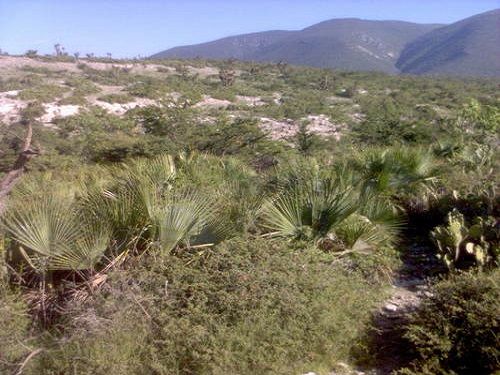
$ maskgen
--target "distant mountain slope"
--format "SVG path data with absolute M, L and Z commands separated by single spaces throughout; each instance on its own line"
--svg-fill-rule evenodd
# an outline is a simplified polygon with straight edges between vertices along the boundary
M 244 60 L 251 55 L 259 50 L 277 42 L 294 33 L 293 31 L 269 31 L 265 32 L 255 33 L 228 37 L 214 41 L 190 46 L 182 46 L 173 48 L 156 54 L 151 58 L 192 58 L 201 57 L 211 59 L 223 59 L 234 58 Z
M 443 74 L 469 76 L 500 76 L 500 9 L 480 14 L 432 31 L 418 38 L 406 46 L 402 52 L 396 65 L 403 73 L 422 74 Z
M 334 68 L 350 70 L 372 70 L 393 73 L 397 72 L 395 64 L 404 46 L 410 41 L 442 25 L 426 25 L 397 21 L 371 21 L 356 19 L 336 19 L 320 23 L 299 31 L 273 31 L 236 36 L 196 45 L 172 48 L 152 56 L 152 58 L 189 58 L 198 57 L 219 59 L 234 58 L 243 60 L 266 61 L 275 62 L 282 60 L 292 64 Z

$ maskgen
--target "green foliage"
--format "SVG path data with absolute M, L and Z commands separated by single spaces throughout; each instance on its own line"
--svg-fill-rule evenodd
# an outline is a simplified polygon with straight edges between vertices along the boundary
M 0 372 L 12 373 L 35 348 L 44 348 L 22 370 L 27 374 L 199 374 L 228 374 L 330 372 L 339 359 L 348 363 L 351 349 L 364 345 L 358 334 L 369 327 L 371 315 L 399 261 L 395 243 L 399 236 L 412 241 L 409 230 L 427 234 L 435 226 L 435 238 L 456 269 L 483 262 L 483 270 L 490 272 L 498 260 L 498 222 L 497 82 L 326 71 L 321 69 L 231 62 L 230 70 L 239 74 L 232 84 L 223 87 L 217 76 L 221 64 L 202 60 L 161 62 L 166 68 L 148 69 L 135 65 L 133 71 L 120 60 L 91 59 L 117 65 L 100 70 L 81 64 L 79 73 L 27 67 L 0 79 L 0 91 L 21 90 L 20 98 L 36 99 L 21 114 L 23 118 L 0 133 L 0 173 L 10 170 L 23 145 L 26 121 L 33 121 L 33 146 L 42 152 L 27 165 L 26 176 L 11 195 L 8 214 L 4 217 L 8 248 L 19 256 L 11 259 L 0 278 L 21 284 L 20 292 L 4 284 L 0 285 Z M 324 115 L 340 128 L 341 140 L 322 138 L 303 125 L 296 137 L 274 142 L 260 127 L 265 118 L 299 125 L 309 115 Z M 98 97 L 99 85 L 120 85 L 125 94 L 100 96 L 109 102 L 128 101 L 134 96 L 154 99 L 159 105 L 131 110 L 119 117 L 86 102 Z M 57 302 L 54 326 L 37 327 L 31 316 L 45 299 L 38 276 L 18 253 L 22 249 L 29 263 L 58 287 L 47 294 Z M 55 127 L 41 126 L 34 121 L 44 113 L 41 103 L 63 97 L 58 103 L 82 105 L 78 115 L 55 120 Z M 461 373 L 446 362 L 455 355 L 443 344 L 445 355 L 421 357 L 415 368 L 432 373 Z M 205 96 L 232 101 L 225 110 L 196 104 Z M 263 105 L 238 104 L 237 95 L 261 97 Z M 462 295 L 457 310 L 475 301 L 475 293 Z M 401 231 L 401 212 L 407 216 L 409 231 Z M 443 308 L 444 320 L 452 321 L 451 305 Z M 445 223 L 446 215 L 456 207 L 459 213 Z M 430 319 L 419 322 L 432 330 Z M 453 260 L 457 247 L 460 254 L 456 265 Z M 488 323 L 471 314 L 484 327 Z M 22 298 L 30 299 L 29 311 Z M 103 282 L 96 287 L 94 276 Z
M 115 103 L 123 104 L 128 103 L 134 101 L 134 97 L 130 95 L 124 94 L 110 94 L 99 97 L 98 100 L 110 103 L 112 104 Z
M 152 79 L 148 77 L 144 77 L 144 78 L 133 83 L 127 87 L 128 93 L 133 96 L 154 99 L 156 99 L 164 96 L 170 92 L 170 87 L 166 85 L 161 81 Z
M 19 99 L 28 101 L 32 100 L 36 100 L 40 102 L 45 103 L 51 102 L 60 97 L 67 91 L 67 88 L 58 85 L 48 84 L 42 84 L 24 90 L 18 95 Z
M 298 240 L 318 240 L 320 247 L 341 249 L 345 248 L 355 251 L 366 250 L 378 246 L 391 244 L 395 239 L 398 223 L 397 216 L 389 203 L 384 201 L 382 197 L 363 195 L 354 185 L 350 185 L 345 176 L 334 170 L 323 176 L 318 172 L 307 173 L 302 177 L 292 175 L 290 180 L 276 196 L 265 200 L 260 210 L 263 227 L 270 231 L 269 235 L 286 237 Z
M 308 131 L 308 123 L 301 123 L 298 131 L 294 138 L 296 145 L 297 150 L 301 153 L 305 155 L 311 155 L 313 152 L 315 147 L 319 143 L 320 137 Z
M 4 280 L 0 280 L 0 322 L 1 326 L 0 333 L 0 373 L 14 373 L 27 354 L 31 351 L 30 332 L 31 321 L 26 304 L 23 300 L 21 293 L 8 290 L 10 288 Z
M 426 189 L 437 179 L 437 164 L 430 152 L 419 148 L 399 147 L 384 149 L 373 149 L 361 154 L 359 158 L 353 162 L 353 166 L 360 174 L 363 181 L 363 191 L 380 193 L 390 195 L 396 195 L 406 193 L 416 193 Z
M 210 198 L 196 191 L 176 186 L 175 181 L 176 169 L 172 158 L 166 154 L 153 159 L 136 161 L 125 167 L 124 171 L 118 172 L 114 179 L 104 190 L 98 186 L 97 189 L 90 190 L 84 199 L 84 208 L 94 221 L 109 223 L 116 239 L 122 243 L 127 244 L 129 240 L 137 241 L 139 247 L 147 248 L 151 247 L 160 248 L 164 253 L 168 253 L 180 246 L 188 247 L 192 244 L 206 244 L 205 239 L 210 239 L 210 244 L 217 239 L 215 220 L 216 207 Z
M 496 270 L 489 274 L 462 274 L 454 276 L 435 285 L 432 291 L 432 296 L 423 301 L 422 305 L 414 314 L 407 328 L 406 336 L 413 347 L 415 358 L 413 365 L 400 373 L 405 374 L 491 374 L 495 372 L 500 364 L 500 359 L 498 329 L 500 322 L 498 313 L 500 297 L 499 291 L 500 271 Z
M 78 68 L 82 70 L 86 78 L 93 82 L 104 85 L 125 85 L 131 82 L 134 77 L 130 73 L 130 69 L 123 67 L 113 65 L 107 69 L 94 69 L 87 65 L 83 63 L 78 64 Z
M 93 226 L 89 223 L 82 222 L 82 218 L 70 200 L 60 194 L 48 194 L 41 198 L 30 195 L 19 195 L 17 202 L 8 209 L 3 218 L 3 222 L 10 237 L 19 244 L 18 249 L 26 259 L 29 265 L 42 274 L 55 270 L 82 270 L 93 269 L 99 261 L 107 247 L 110 240 L 110 234 L 105 223 L 101 222 L 99 226 Z
M 362 122 L 354 126 L 353 129 L 355 139 L 361 143 L 367 144 L 388 146 L 395 143 L 424 144 L 431 141 L 431 136 L 435 130 L 429 128 L 429 124 L 409 117 L 408 113 L 404 113 L 394 98 L 390 97 L 386 97 L 378 100 L 371 100 L 366 103 L 366 100 L 361 102 L 366 116 Z
M 446 265 L 450 269 L 461 268 L 469 268 L 472 264 L 481 268 L 497 265 L 499 254 L 500 256 L 500 235 L 496 221 L 492 216 L 485 219 L 481 217 L 476 217 L 472 226 L 467 226 L 465 222 L 464 217 L 458 210 L 455 209 L 448 214 L 446 225 L 437 227 L 431 232 L 431 236 L 438 250 L 438 256 Z
M 173 103 L 164 107 L 150 106 L 138 109 L 134 111 L 133 115 L 136 120 L 142 127 L 147 134 L 152 134 L 158 136 L 168 136 L 174 139 L 176 134 L 192 125 L 194 120 L 194 111 L 176 104 L 177 103 Z
M 108 288 L 92 297 L 83 309 L 77 309 L 69 315 L 64 336 L 41 357 L 39 364 L 49 373 L 63 373 L 72 370 L 80 374 L 100 374 L 123 371 L 128 374 L 247 374 L 264 373 L 269 374 L 302 373 L 308 370 L 331 368 L 335 362 L 347 358 L 352 345 L 357 345 L 358 336 L 369 321 L 371 309 L 383 295 L 376 286 L 368 284 L 356 273 L 348 274 L 330 264 L 323 254 L 314 250 L 293 251 L 280 243 L 258 240 L 250 241 L 235 240 L 218 245 L 215 250 L 154 259 L 143 259 L 142 265 L 112 274 Z M 92 312 L 92 320 L 84 320 Z
M 473 136 L 482 137 L 478 140 L 484 140 L 482 138 L 489 135 L 494 136 L 498 134 L 500 119 L 500 110 L 498 106 L 486 105 L 482 105 L 476 100 L 471 100 L 468 104 L 464 105 L 462 110 L 457 119 L 456 126 L 461 132 L 469 133 Z

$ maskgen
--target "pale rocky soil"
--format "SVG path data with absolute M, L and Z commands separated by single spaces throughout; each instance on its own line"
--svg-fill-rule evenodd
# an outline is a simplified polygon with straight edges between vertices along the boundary
M 79 110 L 80 110 L 80 106 L 74 105 L 60 105 L 55 102 L 53 103 L 42 104 L 45 109 L 45 114 L 40 117 L 39 121 L 45 124 L 51 124 L 57 118 L 62 118 L 78 114 Z
M 213 98 L 207 95 L 204 95 L 202 100 L 194 105 L 195 108 L 204 108 L 202 107 L 209 108 L 226 108 L 232 104 L 233 104 L 231 101 L 218 99 Z
M 251 107 L 256 107 L 266 105 L 266 104 L 260 97 L 246 96 L 236 95 L 236 100 L 237 104 L 240 104 L 245 105 Z
M 55 119 L 76 115 L 87 107 L 92 106 L 97 106 L 116 116 L 123 116 L 129 109 L 154 105 L 175 105 L 182 94 L 174 92 L 161 100 L 155 100 L 144 98 L 137 98 L 127 103 L 110 103 L 100 100 L 100 97 L 111 94 L 126 94 L 124 86 L 117 86 L 97 85 L 101 91 L 86 96 L 87 106 L 58 104 L 61 98 L 57 98 L 52 102 L 43 104 L 46 113 L 38 119 L 47 127 L 53 127 Z M 162 73 L 171 74 L 177 74 L 174 67 L 156 64 L 131 63 L 123 64 L 100 62 L 92 62 L 82 58 L 78 62 L 49 62 L 34 58 L 10 56 L 0 56 L 0 70 L 2 78 L 19 76 L 24 67 L 43 68 L 56 72 L 83 73 L 78 67 L 78 63 L 83 63 L 91 68 L 101 70 L 117 67 L 130 69 L 130 73 L 157 75 L 159 69 Z M 297 134 L 301 121 L 309 124 L 308 130 L 312 133 L 324 136 L 331 136 L 339 139 L 346 124 L 342 123 L 335 123 L 329 118 L 322 114 L 308 116 L 300 121 L 280 120 L 265 117 L 259 118 L 259 126 L 274 140 L 287 140 Z M 261 97 L 240 95 L 236 96 L 234 102 L 227 100 L 217 99 L 205 94 L 202 99 L 192 106 L 201 111 L 217 109 L 224 110 L 233 105 L 251 108 L 268 105 Z M 20 91 L 0 92 L 0 123 L 10 124 L 20 120 L 20 110 L 26 107 L 27 102 L 17 98 Z M 199 68 L 187 65 L 188 73 L 202 77 L 218 75 L 219 71 L 217 67 L 207 67 Z M 331 101 L 332 105 L 353 105 L 351 99 L 332 97 Z M 276 92 L 267 100 L 273 104 L 282 105 L 282 93 Z M 49 77 L 45 77 L 45 82 L 66 87 L 64 79 Z M 362 117 L 348 113 L 349 118 L 354 122 L 361 121 Z M 62 97 L 71 96 L 72 90 L 68 90 Z M 237 113 L 233 111 L 230 115 Z
M 96 100 L 93 104 L 105 109 L 108 113 L 113 114 L 119 116 L 123 115 L 128 111 L 135 108 L 140 108 L 154 105 L 158 105 L 157 101 L 150 99 L 144 98 L 140 98 L 133 101 L 126 103 L 110 103 L 102 101 Z
M 187 66 L 188 71 L 189 73 L 194 75 L 196 74 L 200 76 L 201 77 L 206 77 L 219 74 L 219 69 L 218 69 L 214 67 L 207 67 L 199 68 L 191 66 Z
M 82 63 L 93 69 L 100 70 L 105 70 L 113 67 L 117 67 L 129 69 L 131 73 L 143 74 L 152 73 L 157 73 L 158 69 L 163 70 L 168 70 L 171 74 L 175 74 L 175 69 L 164 65 L 148 63 L 147 64 L 139 63 L 128 63 L 120 64 L 112 62 L 96 62 L 81 58 L 76 62 L 48 62 L 33 58 L 13 56 L 0 56 L 0 70 L 3 74 L 9 71 L 17 71 L 22 69 L 23 67 L 44 68 L 55 71 L 81 72 L 77 65 Z M 197 74 L 203 77 L 218 74 L 218 69 L 213 67 L 198 68 L 191 66 L 187 66 L 188 71 L 192 74 Z
M 152 105 L 158 105 L 157 101 L 145 98 L 137 98 L 133 101 L 126 103 L 110 103 L 98 100 L 98 97 L 107 94 L 120 92 L 123 87 L 117 86 L 100 86 L 104 89 L 100 93 L 86 97 L 89 105 L 95 105 L 105 109 L 108 113 L 120 116 L 124 115 L 129 110 L 138 107 L 144 107 Z M 19 114 L 21 110 L 26 107 L 27 102 L 16 98 L 19 92 L 17 91 L 0 92 L 0 121 L 9 124 L 20 120 Z M 82 107 L 78 105 L 61 105 L 56 101 L 49 103 L 42 104 L 45 110 L 45 114 L 39 118 L 39 121 L 47 125 L 53 123 L 56 118 L 62 118 L 75 115 L 79 113 Z
M 22 109 L 26 107 L 26 102 L 16 98 L 19 92 L 18 89 L 14 91 L 0 92 L 0 122 L 11 123 L 19 120 L 19 113 Z
M 332 136 L 339 140 L 341 136 L 341 130 L 347 125 L 343 124 L 333 124 L 327 116 L 321 114 L 319 115 L 310 115 L 300 121 L 296 121 L 290 120 L 280 121 L 273 119 L 264 117 L 260 118 L 260 127 L 264 132 L 268 132 L 271 139 L 276 140 L 288 139 L 296 135 L 299 130 L 300 122 L 304 122 L 308 124 L 308 131 L 315 134 L 325 136 Z

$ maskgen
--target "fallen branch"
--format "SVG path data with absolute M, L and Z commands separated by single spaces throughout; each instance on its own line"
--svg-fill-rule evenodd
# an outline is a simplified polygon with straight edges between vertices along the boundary
M 18 156 L 12 168 L 0 181 L 0 216 L 6 208 L 6 199 L 14 187 L 20 180 L 25 170 L 27 164 L 32 157 L 39 153 L 31 148 L 33 131 L 31 123 L 27 122 L 27 129 L 22 150 Z
M 20 375 L 22 374 L 25 367 L 30 360 L 36 355 L 43 351 L 44 350 L 40 348 L 31 352 L 26 358 L 20 366 L 18 371 L 14 374 L 16 375 Z

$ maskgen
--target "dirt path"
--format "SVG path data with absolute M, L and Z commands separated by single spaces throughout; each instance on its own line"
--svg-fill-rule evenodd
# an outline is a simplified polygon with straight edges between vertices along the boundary
M 374 317 L 374 331 L 371 335 L 370 342 L 376 359 L 372 369 L 365 369 L 364 374 L 388 375 L 394 370 L 402 367 L 409 362 L 408 344 L 403 337 L 403 328 L 408 319 L 408 315 L 418 307 L 423 297 L 429 294 L 430 279 L 441 269 L 441 265 L 434 255 L 431 248 L 427 245 L 414 244 L 408 245 L 403 258 L 403 265 L 394 282 L 392 295 Z

